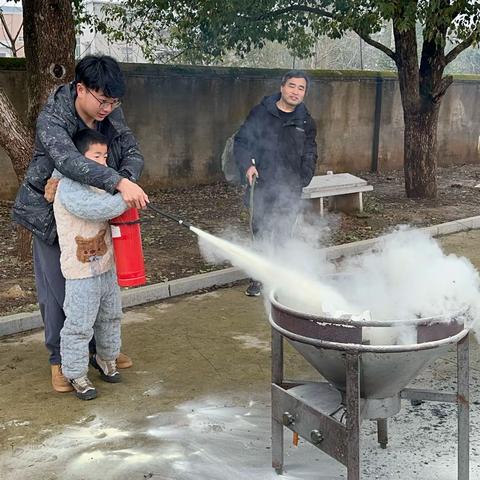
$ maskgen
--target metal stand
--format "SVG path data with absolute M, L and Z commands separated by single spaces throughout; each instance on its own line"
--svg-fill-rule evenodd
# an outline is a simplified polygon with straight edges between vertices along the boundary
M 346 383 L 346 392 L 342 401 L 346 419 L 345 423 L 334 418 L 332 413 L 338 409 L 332 387 L 324 382 L 301 382 L 285 381 L 283 367 L 283 336 L 272 327 L 272 465 L 280 475 L 283 471 L 284 453 L 283 449 L 284 437 L 283 426 L 288 428 L 347 467 L 347 480 L 360 480 L 361 461 L 360 456 L 360 428 L 362 419 L 360 412 L 360 376 L 361 356 L 359 352 L 352 351 L 345 353 Z M 458 411 L 458 473 L 457 480 L 469 480 L 469 334 L 457 342 L 457 394 L 452 394 L 428 390 L 414 389 L 405 389 L 401 391 L 401 399 L 448 402 L 457 403 Z M 310 384 L 314 386 L 329 398 L 317 409 L 295 393 L 295 387 Z M 388 438 L 387 419 L 377 419 L 378 442 L 382 448 L 387 448 Z
M 377 436 L 378 442 L 380 445 L 382 449 L 386 449 L 388 444 L 388 430 L 387 419 L 378 419 L 377 422 Z
M 284 439 L 283 422 L 276 419 L 273 414 L 273 400 L 272 402 L 272 466 L 279 475 L 283 472 L 283 463 L 284 451 L 283 453 Z M 276 330 L 272 328 L 272 346 L 271 350 L 272 354 L 272 389 L 274 385 L 282 385 L 284 373 L 283 368 L 283 337 Z M 272 391 L 272 398 L 273 396 L 273 389 Z

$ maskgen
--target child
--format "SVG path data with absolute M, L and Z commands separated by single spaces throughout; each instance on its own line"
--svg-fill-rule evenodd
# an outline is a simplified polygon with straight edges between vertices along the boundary
M 66 318 L 61 333 L 60 345 L 63 375 L 70 381 L 77 397 L 83 400 L 90 400 L 97 396 L 96 390 L 88 378 L 89 350 L 88 345 L 95 331 L 97 353 L 92 357 L 91 364 L 100 371 L 100 377 L 106 382 L 115 383 L 122 381 L 115 360 L 120 350 L 120 320 L 122 315 L 120 291 L 117 281 L 114 265 L 112 241 L 108 220 L 122 214 L 128 207 L 119 194 L 112 195 L 102 190 L 61 177 L 54 200 L 54 211 L 61 252 L 60 260 L 62 272 L 66 280 L 64 308 Z M 106 166 L 107 152 L 107 139 L 100 133 L 91 129 L 82 129 L 73 138 L 74 144 L 85 157 Z M 60 176 L 55 170 L 54 175 Z

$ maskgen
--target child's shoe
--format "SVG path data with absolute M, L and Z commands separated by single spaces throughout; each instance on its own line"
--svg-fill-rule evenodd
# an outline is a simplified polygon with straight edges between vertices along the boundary
M 117 368 L 115 360 L 107 361 L 102 359 L 96 354 L 91 357 L 90 363 L 93 367 L 99 370 L 101 379 L 105 381 L 111 383 L 116 383 L 121 382 L 121 376 Z
M 75 395 L 82 400 L 89 400 L 93 399 L 97 397 L 97 392 L 95 388 L 86 375 L 84 376 L 73 379 L 70 379 L 70 383 L 75 391 Z

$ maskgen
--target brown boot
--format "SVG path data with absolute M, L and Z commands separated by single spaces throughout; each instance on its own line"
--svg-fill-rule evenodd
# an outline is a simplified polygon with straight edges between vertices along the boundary
M 130 368 L 133 364 L 133 363 L 130 357 L 125 354 L 120 352 L 116 360 L 116 362 L 117 368 L 122 369 Z
M 53 389 L 58 392 L 64 393 L 66 392 L 70 392 L 74 390 L 73 386 L 70 383 L 64 376 L 61 370 L 61 365 L 51 365 L 52 383 Z

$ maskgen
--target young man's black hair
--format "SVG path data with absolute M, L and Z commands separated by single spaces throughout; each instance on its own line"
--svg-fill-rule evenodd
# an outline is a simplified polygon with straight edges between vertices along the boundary
M 86 128 L 81 130 L 80 130 L 73 136 L 72 141 L 79 151 L 79 152 L 83 154 L 89 149 L 91 145 L 97 144 L 102 145 L 108 145 L 107 138 L 101 133 L 92 129 Z
M 105 96 L 113 98 L 122 98 L 125 92 L 125 79 L 117 61 L 111 57 L 106 55 L 89 55 L 80 60 L 77 65 L 75 71 L 75 82 L 84 84 L 89 89 L 95 91 L 101 90 Z

